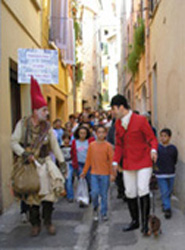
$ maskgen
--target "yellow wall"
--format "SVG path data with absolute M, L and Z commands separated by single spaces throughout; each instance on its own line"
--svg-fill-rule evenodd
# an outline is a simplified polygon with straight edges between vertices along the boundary
M 68 85 L 68 72 L 67 67 L 65 67 L 62 63 L 60 54 L 60 50 L 58 50 L 59 56 L 59 60 L 58 64 L 59 68 L 59 83 L 54 85 L 43 85 L 43 88 L 42 88 L 44 96 L 51 99 L 50 108 L 50 119 L 52 123 L 56 118 L 61 118 L 64 122 L 67 121 L 68 111 L 67 105 Z M 42 47 L 46 49 L 53 49 L 49 43 L 49 26 L 50 6 L 50 0 L 44 0 L 42 4 Z M 60 108 L 60 106 L 59 102 L 63 103 L 62 104 L 62 108 Z M 56 102 L 57 99 L 60 99 L 60 101 Z
M 73 114 L 74 112 L 73 96 L 73 84 L 72 80 L 70 76 L 68 76 L 68 110 L 69 114 Z
M 21 1 L 23 0 L 3 0 L 2 2 L 4 3 L 9 10 L 10 11 L 12 16 L 14 17 L 24 31 L 28 35 L 32 36 L 32 40 L 33 38 L 37 44 L 40 45 L 41 34 L 40 29 L 41 31 L 41 28 L 40 11 L 37 10 L 31 0 Z M 15 36 L 16 38 L 18 37 L 16 36 Z M 13 32 L 13 27 L 12 30 Z
M 50 121 L 52 122 L 57 118 L 58 118 L 62 119 L 63 123 L 67 121 L 68 115 L 67 111 L 68 109 L 68 105 L 66 100 L 66 96 L 59 91 L 58 90 L 58 89 L 52 86 L 48 85 L 43 85 L 43 94 L 46 100 L 48 101 L 48 97 L 50 100 L 48 103 L 48 107 L 50 112 Z
M 35 48 L 40 47 L 41 43 L 40 37 L 41 20 L 40 16 L 40 12 L 36 10 L 31 1 L 13 0 L 2 1 L 1 12 L 1 58 L 0 81 L 0 92 L 1 96 L 0 101 L 0 160 L 1 173 L 2 189 L 3 208 L 6 209 L 11 203 L 13 199 L 10 194 L 10 190 L 9 185 L 10 175 L 12 167 L 12 153 L 10 147 L 11 123 L 11 110 L 10 87 L 9 60 L 10 58 L 17 63 L 17 52 L 18 48 Z M 21 104 L 22 116 L 30 114 L 30 106 L 29 85 L 21 85 Z
M 1 53 L 0 76 L 0 92 L 1 96 L 0 101 L 0 163 L 1 174 L 0 172 L 1 179 L 2 193 L 3 209 L 5 210 L 12 202 L 13 198 L 10 194 L 10 177 L 12 166 L 12 154 L 10 146 L 10 137 L 12 132 L 11 115 L 10 79 L 9 64 L 10 59 L 18 64 L 17 51 L 20 48 L 39 48 L 46 47 L 46 43 L 40 38 L 44 37 L 48 37 L 48 29 L 45 29 L 44 25 L 48 24 L 49 17 L 47 12 L 44 20 L 47 20 L 47 23 L 43 23 L 41 16 L 42 12 L 33 4 L 35 0 L 2 0 L 1 3 Z M 67 117 L 67 96 L 68 92 L 67 83 L 68 73 L 66 69 L 59 60 L 59 84 L 51 87 L 48 85 L 43 87 L 46 91 L 45 97 L 51 97 L 51 113 L 52 119 L 59 117 L 66 121 Z M 21 96 L 21 113 L 22 117 L 31 113 L 30 92 L 30 85 L 22 84 L 20 88 Z M 38 2 L 46 4 L 46 0 L 36 0 Z

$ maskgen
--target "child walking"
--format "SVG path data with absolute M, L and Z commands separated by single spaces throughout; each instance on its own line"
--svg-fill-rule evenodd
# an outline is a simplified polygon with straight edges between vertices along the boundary
M 114 179 L 112 168 L 113 149 L 112 148 L 111 144 L 106 141 L 105 142 L 106 132 L 106 128 L 105 128 L 101 125 L 99 125 L 96 131 L 97 135 L 97 139 L 96 141 L 91 143 L 88 150 L 86 162 L 83 171 L 81 175 L 81 179 L 85 177 L 90 167 L 91 167 L 91 194 L 94 212 L 94 220 L 97 221 L 99 216 L 98 212 L 99 202 L 98 203 L 99 195 L 101 198 L 101 214 L 102 218 L 104 221 L 108 220 L 107 214 L 108 208 L 107 199 L 110 180 L 110 175 L 112 180 Z
M 93 140 L 94 142 L 94 138 L 90 137 L 90 133 L 88 129 L 88 128 L 82 126 L 78 127 L 74 134 L 75 139 L 72 142 L 71 152 L 72 160 L 72 167 L 73 167 L 70 172 L 68 180 L 68 187 L 69 197 L 70 199 L 74 199 L 74 195 L 73 188 L 72 179 L 73 173 L 75 170 L 78 174 L 78 176 L 82 173 L 85 163 L 88 149 L 89 145 Z M 90 190 L 90 170 L 87 174 L 86 178 L 89 190 Z M 80 207 L 83 207 L 83 204 L 80 204 Z
M 158 169 L 155 172 L 161 194 L 162 203 L 165 219 L 170 219 L 172 214 L 171 209 L 171 195 L 173 190 L 175 175 L 175 166 L 177 162 L 178 152 L 176 146 L 172 144 L 170 144 L 170 141 L 172 134 L 171 130 L 167 128 L 160 130 L 160 140 L 161 142 L 158 147 L 158 158 L 157 165 Z
M 72 200 L 70 196 L 70 191 L 68 186 L 70 175 L 71 177 L 71 171 L 73 171 L 72 163 L 71 152 L 71 146 L 70 142 L 71 138 L 70 134 L 69 134 L 65 132 L 63 136 L 62 137 L 63 144 L 60 146 L 62 147 L 60 147 L 64 156 L 65 161 L 67 165 L 67 170 L 68 168 L 66 179 L 65 187 L 66 189 L 68 202 L 73 202 L 73 198 Z

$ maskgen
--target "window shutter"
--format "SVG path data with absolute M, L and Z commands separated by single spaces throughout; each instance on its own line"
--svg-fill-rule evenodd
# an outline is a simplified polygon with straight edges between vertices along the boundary
M 74 32 L 75 34 L 74 29 L 74 22 L 72 18 L 70 18 L 69 20 L 68 18 L 67 27 L 68 31 L 67 36 L 67 49 L 63 50 L 62 51 L 63 58 L 65 63 L 67 64 L 74 65 L 75 63 L 75 37 Z
M 59 48 L 62 49 L 66 49 L 67 47 L 67 35 L 68 17 L 68 0 L 52 0 L 51 3 L 51 25 L 50 36 L 50 40 L 54 41 Z

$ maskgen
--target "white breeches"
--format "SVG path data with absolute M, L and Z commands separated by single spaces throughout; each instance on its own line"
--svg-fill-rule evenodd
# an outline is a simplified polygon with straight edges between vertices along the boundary
M 149 188 L 150 180 L 152 173 L 152 167 L 148 167 L 150 168 L 145 168 L 138 170 L 134 171 L 130 171 L 124 170 L 123 172 L 123 176 L 125 188 L 125 193 L 128 198 L 136 198 L 138 195 L 139 197 L 147 195 L 149 192 Z

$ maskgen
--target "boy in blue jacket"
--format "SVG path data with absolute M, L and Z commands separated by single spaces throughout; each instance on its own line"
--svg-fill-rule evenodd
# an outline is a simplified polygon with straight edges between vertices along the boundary
M 171 195 L 173 190 L 175 175 L 175 166 L 177 162 L 178 152 L 176 146 L 170 143 L 171 138 L 172 134 L 171 130 L 167 128 L 165 128 L 160 131 L 160 140 L 161 142 L 158 147 L 158 158 L 157 165 L 158 169 L 155 172 L 158 182 L 159 187 L 161 194 L 162 203 L 163 207 L 164 215 L 166 219 L 170 219 L 172 214 L 171 209 Z

